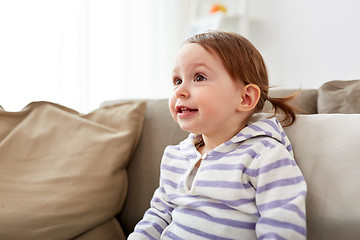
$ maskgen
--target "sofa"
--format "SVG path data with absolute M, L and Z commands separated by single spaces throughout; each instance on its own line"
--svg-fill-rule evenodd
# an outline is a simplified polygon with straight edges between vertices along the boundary
M 20 112 L 8 112 L 0 107 L 0 239 L 14 240 L 33 239 L 58 239 L 97 240 L 126 239 L 149 206 L 152 195 L 158 185 L 161 158 L 166 145 L 180 143 L 188 134 L 180 129 L 170 116 L 166 99 L 148 99 L 105 101 L 99 108 L 88 114 L 82 114 L 58 104 L 46 102 L 32 102 Z M 293 146 L 296 160 L 308 184 L 307 213 L 308 239 L 320 240 L 359 239 L 360 231 L 360 182 L 360 102 L 358 98 L 360 90 L 360 80 L 328 82 L 318 89 L 302 89 L 291 102 L 298 107 L 296 124 L 285 128 Z M 295 92 L 295 90 L 271 89 L 269 94 L 273 97 L 284 96 Z M 261 116 L 272 109 L 266 105 Z

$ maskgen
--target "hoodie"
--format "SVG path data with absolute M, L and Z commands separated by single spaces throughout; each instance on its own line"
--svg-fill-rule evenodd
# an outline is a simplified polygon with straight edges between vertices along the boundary
M 168 146 L 165 150 L 161 163 L 160 184 L 151 201 L 151 206 L 128 239 L 259 239 L 306 239 L 306 229 L 305 200 L 307 188 L 304 178 L 295 161 L 291 144 L 277 118 L 258 120 L 249 124 L 231 139 L 217 147 L 207 154 L 202 155 L 195 149 L 195 143 L 198 137 L 193 134 L 176 146 Z M 202 158 L 199 170 L 194 166 Z

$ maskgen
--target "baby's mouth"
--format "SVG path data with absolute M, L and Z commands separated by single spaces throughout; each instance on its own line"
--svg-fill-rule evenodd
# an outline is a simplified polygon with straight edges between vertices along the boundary
M 183 106 L 178 106 L 176 107 L 177 113 L 187 113 L 194 112 L 198 111 L 198 109 L 194 109 Z
M 185 107 L 180 108 L 178 109 L 178 113 L 182 113 L 193 112 L 199 111 L 197 109 L 193 109 Z

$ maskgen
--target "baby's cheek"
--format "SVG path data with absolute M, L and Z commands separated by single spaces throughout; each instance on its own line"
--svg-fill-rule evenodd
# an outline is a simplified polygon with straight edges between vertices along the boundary
M 175 101 L 170 98 L 169 101 L 169 110 L 173 119 L 177 122 L 177 113 L 175 109 Z
M 178 123 L 178 120 L 176 115 L 177 115 L 175 112 L 171 111 L 171 115 L 172 117 L 175 121 L 176 122 Z

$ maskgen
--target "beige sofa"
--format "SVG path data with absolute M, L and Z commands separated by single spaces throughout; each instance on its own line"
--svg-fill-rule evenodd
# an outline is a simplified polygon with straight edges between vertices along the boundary
M 63 106 L 47 102 L 32 102 L 20 112 L 8 112 L 0 107 L 0 239 L 13 240 L 63 240 L 67 239 L 86 240 L 100 240 L 125 239 L 148 208 L 151 197 L 159 182 L 159 167 L 164 148 L 170 144 L 176 144 L 187 136 L 172 119 L 168 110 L 167 99 L 156 100 L 112 101 L 104 103 L 102 107 L 88 114 L 84 115 Z M 308 184 L 307 209 L 308 239 L 319 240 L 360 239 L 360 135 L 360 81 L 331 82 L 316 90 L 303 90 L 294 101 L 297 106 L 305 110 L 307 114 L 299 114 L 295 124 L 285 129 L 293 145 L 295 156 Z M 271 90 L 271 96 L 282 96 L 294 92 L 289 90 Z
M 354 90 L 358 97 L 359 83 L 351 81 L 343 85 L 344 82 L 334 82 L 326 84 L 319 90 L 303 90 L 293 102 L 299 107 L 306 111 L 306 114 L 299 114 L 296 123 L 284 129 L 292 142 L 297 162 L 301 169 L 308 184 L 307 215 L 308 239 L 319 240 L 331 240 L 360 239 L 360 177 L 360 114 L 348 114 L 355 111 L 360 112 L 360 101 L 357 97 L 353 98 Z M 126 235 L 132 232 L 135 225 L 142 217 L 149 205 L 150 199 L 159 182 L 159 168 L 162 154 L 165 147 L 170 144 L 176 144 L 186 137 L 187 133 L 183 132 L 172 119 L 168 111 L 167 100 L 147 100 L 147 107 L 142 134 L 135 152 L 127 168 L 129 179 L 129 186 L 126 201 L 118 217 L 120 223 Z M 293 92 L 289 90 L 271 90 L 271 96 L 283 96 Z M 348 105 L 348 108 L 343 108 L 344 104 Z

